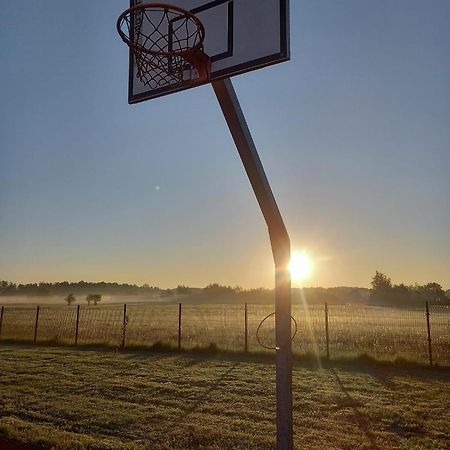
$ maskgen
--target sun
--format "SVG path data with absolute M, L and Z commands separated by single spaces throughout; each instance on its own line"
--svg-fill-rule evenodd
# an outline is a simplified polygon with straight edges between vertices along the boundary
M 305 252 L 292 252 L 289 268 L 291 275 L 292 280 L 297 281 L 303 281 L 310 276 L 312 272 L 313 266 L 311 259 Z

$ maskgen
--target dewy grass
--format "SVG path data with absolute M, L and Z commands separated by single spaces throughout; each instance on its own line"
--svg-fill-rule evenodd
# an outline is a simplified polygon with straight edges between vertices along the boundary
M 18 345 L 1 345 L 0 353 L 0 436 L 46 449 L 272 449 L 275 444 L 275 404 L 273 359 L 262 356 L 248 358 L 238 354 L 153 353 L 104 351 L 59 347 L 53 348 Z M 449 385 L 449 370 L 374 364 L 369 361 L 343 361 L 317 369 L 312 361 L 296 362 L 294 369 L 294 427 L 296 448 L 321 449 L 382 449 L 393 448 L 416 449 L 446 449 L 450 438 Z

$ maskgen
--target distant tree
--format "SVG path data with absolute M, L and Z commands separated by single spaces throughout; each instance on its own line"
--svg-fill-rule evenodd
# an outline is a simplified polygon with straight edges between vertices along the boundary
M 236 285 L 234 288 L 234 292 L 237 294 L 241 294 L 245 292 L 244 288 L 240 287 L 242 286 Z
M 174 295 L 174 291 L 171 289 L 167 289 L 160 292 L 160 298 L 164 298 L 173 297 Z
M 15 283 L 11 283 L 3 280 L 3 281 L 0 282 L 0 295 L 13 295 L 17 293 L 17 286 Z
M 36 293 L 36 295 L 41 296 L 47 296 L 51 295 L 51 289 L 52 285 L 51 283 L 41 282 L 38 285 Z
M 420 285 L 416 284 L 411 286 L 407 286 L 403 284 L 392 285 L 391 279 L 384 274 L 377 271 L 371 282 L 372 288 L 370 292 L 370 299 L 380 302 L 395 304 L 403 304 L 418 303 L 426 301 L 445 303 L 450 301 L 441 285 L 435 282 L 431 282 L 424 285 Z
M 4 280 L 0 281 L 0 293 L 2 293 L 7 289 L 9 284 L 8 281 Z
M 102 297 L 100 294 L 90 294 L 86 296 L 86 300 L 88 303 L 89 306 L 93 301 L 94 305 L 96 305 L 101 301 Z
M 370 295 L 371 299 L 376 301 L 389 302 L 392 300 L 393 289 L 391 279 L 384 274 L 380 272 L 376 271 L 376 273 L 373 277 L 371 283 L 372 288 Z
M 372 290 L 377 291 L 386 291 L 392 288 L 392 286 L 391 279 L 382 273 L 377 271 L 372 280 L 371 282 Z
M 68 306 L 69 306 L 76 301 L 76 297 L 71 293 L 69 294 L 63 299 L 67 302 Z
M 420 295 L 424 301 L 437 302 L 444 302 L 448 299 L 445 292 L 440 284 L 432 282 L 418 287 L 418 291 Z
M 410 302 L 412 300 L 411 289 L 411 288 L 403 284 L 398 284 L 400 285 L 394 285 L 391 292 L 391 297 L 394 303 L 406 304 Z
M 217 283 L 212 283 L 203 288 L 203 293 L 208 294 L 232 294 L 236 293 L 236 289 L 230 286 L 221 285 Z
M 243 293 L 243 298 L 245 298 L 245 301 L 253 303 L 274 303 L 274 291 L 269 289 L 263 288 L 252 288 L 254 289 L 245 290 Z
M 179 295 L 187 295 L 192 293 L 191 289 L 186 286 L 182 285 L 178 285 L 176 289 L 176 294 Z

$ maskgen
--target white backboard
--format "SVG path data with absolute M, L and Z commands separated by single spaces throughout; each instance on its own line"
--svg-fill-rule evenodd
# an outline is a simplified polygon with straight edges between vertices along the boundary
M 204 25 L 205 31 L 204 51 L 211 59 L 211 81 L 232 76 L 281 62 L 289 60 L 289 0 L 168 0 L 168 3 L 190 11 L 197 16 Z M 186 89 L 191 86 L 168 86 L 152 89 L 141 81 L 136 75 L 136 67 L 132 53 L 130 50 L 129 75 L 129 103 L 136 103 Z M 151 2 L 139 0 L 131 0 L 131 7 L 138 4 Z

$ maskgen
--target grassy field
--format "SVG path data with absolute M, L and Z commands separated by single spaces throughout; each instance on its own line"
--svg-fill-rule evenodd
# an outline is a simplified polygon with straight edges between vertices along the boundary
M 227 355 L 166 354 L 83 350 L 1 344 L 0 349 L 0 436 L 20 443 L 31 443 L 40 448 L 82 449 L 274 449 L 274 365 L 268 357 L 245 358 Z M 295 448 L 322 449 L 447 449 L 450 438 L 450 372 L 445 370 L 387 365 L 337 362 L 332 366 L 320 369 L 299 362 L 294 369 L 294 399 Z
M 331 358 L 367 354 L 382 360 L 392 360 L 400 358 L 425 364 L 429 362 L 427 323 L 424 309 L 419 306 L 414 308 L 381 307 L 362 305 L 330 305 L 328 309 L 329 350 Z M 244 305 L 226 305 L 183 305 L 181 346 L 185 349 L 214 346 L 223 350 L 244 351 L 245 337 Z M 74 344 L 77 319 L 77 306 L 40 306 L 37 331 L 36 326 L 36 307 L 6 305 L 4 309 L 0 335 L 1 340 L 29 342 L 34 340 L 35 330 L 37 342 L 48 342 Z M 177 347 L 178 343 L 178 304 L 133 304 L 127 306 L 126 346 L 131 347 L 150 347 L 156 344 Z M 79 312 L 78 344 L 99 344 L 116 347 L 122 344 L 124 308 L 119 304 L 106 304 L 101 306 L 82 306 Z M 315 353 L 321 356 L 326 356 L 325 305 L 315 305 L 305 308 L 299 305 L 293 305 L 292 313 L 298 324 L 298 332 L 292 344 L 295 354 Z M 433 363 L 450 367 L 450 307 L 433 305 L 430 310 Z M 273 311 L 273 305 L 248 305 L 248 351 L 254 352 L 264 351 L 256 340 L 256 330 L 261 320 Z M 261 340 L 266 346 L 274 346 L 274 318 L 272 317 L 261 326 L 260 334 Z

